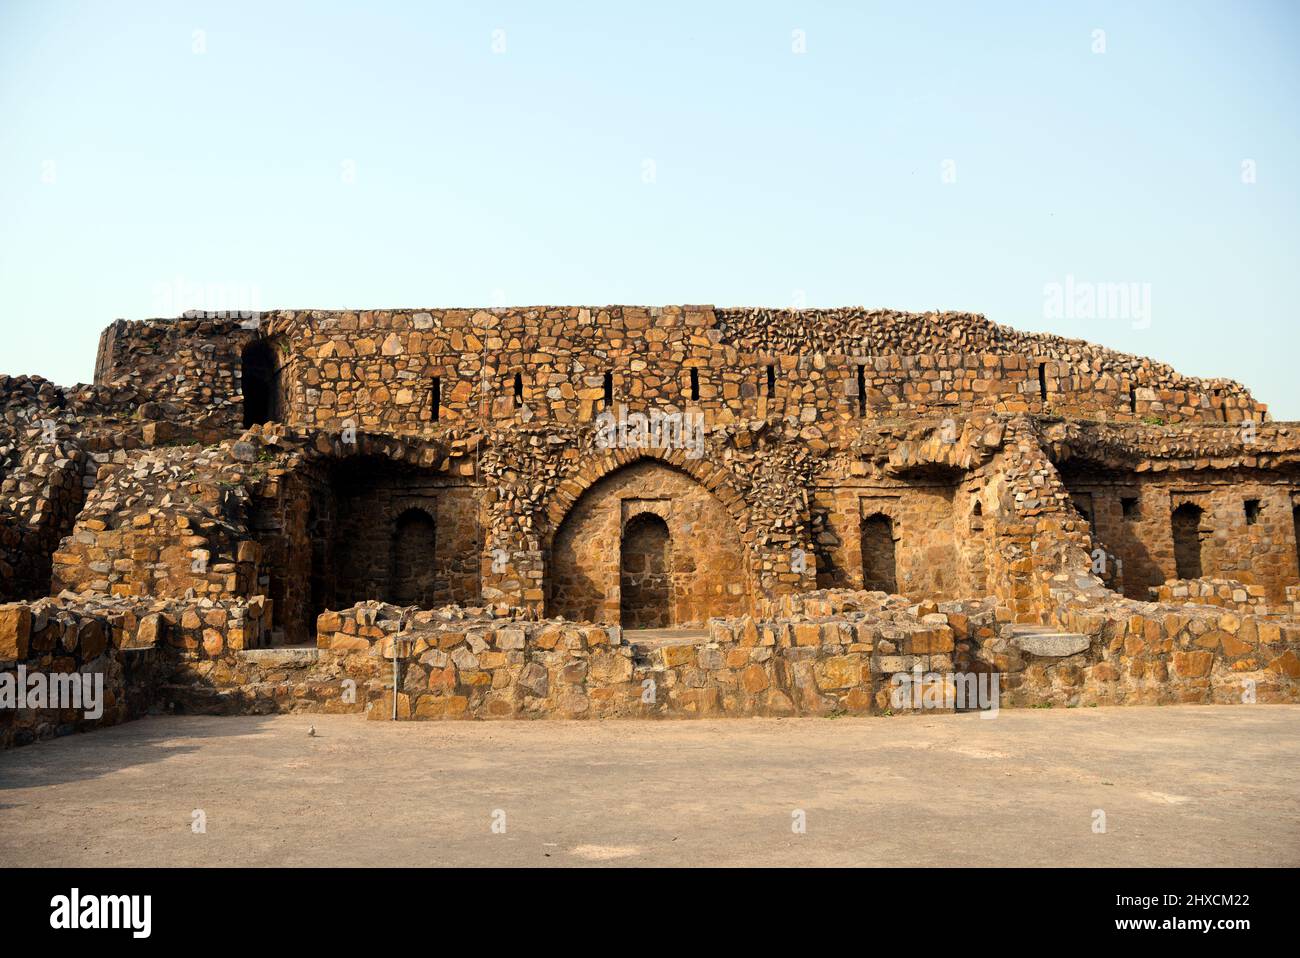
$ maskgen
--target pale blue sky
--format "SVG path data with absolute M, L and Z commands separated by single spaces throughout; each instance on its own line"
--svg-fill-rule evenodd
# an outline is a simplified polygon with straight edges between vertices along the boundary
M 64 384 L 91 378 L 98 332 L 113 319 L 175 314 L 177 283 L 211 288 L 231 305 L 314 307 L 666 303 L 970 309 L 1021 329 L 1053 331 L 1152 356 L 1193 375 L 1226 375 L 1245 382 L 1278 418 L 1300 419 L 1295 363 L 1300 342 L 1300 4 L 1292 2 L 968 3 L 482 3 L 0 0 L 0 373 L 39 373 Z M 1045 313 L 1044 286 L 1071 277 L 1077 283 L 1149 283 L 1151 318 L 1052 318 Z M 1257 182 L 1242 183 L 1244 160 L 1253 161 Z M 794 53 L 794 30 L 804 31 L 806 53 Z

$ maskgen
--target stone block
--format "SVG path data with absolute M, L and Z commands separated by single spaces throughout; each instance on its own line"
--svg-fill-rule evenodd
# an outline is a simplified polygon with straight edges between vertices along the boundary
M 659 650 L 665 667 L 672 668 L 691 662 L 695 657 L 695 647 L 689 644 L 664 646 Z
M 24 605 L 11 604 L 0 607 L 0 661 L 20 661 L 27 658 L 30 644 L 32 620 L 30 609 Z
M 1012 643 L 1026 654 L 1044 657 L 1063 657 L 1079 653 L 1088 649 L 1091 643 L 1089 636 L 1078 633 L 1030 632 L 1013 635 Z
M 814 671 L 818 687 L 824 691 L 846 689 L 859 685 L 863 679 L 862 658 L 858 655 L 843 655 L 828 657 L 815 662 Z

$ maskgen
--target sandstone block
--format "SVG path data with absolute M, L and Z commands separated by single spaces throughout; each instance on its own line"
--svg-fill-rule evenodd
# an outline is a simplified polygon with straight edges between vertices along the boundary
M 0 606 L 0 660 L 19 661 L 26 659 L 30 644 L 32 617 L 29 607 L 16 605 Z

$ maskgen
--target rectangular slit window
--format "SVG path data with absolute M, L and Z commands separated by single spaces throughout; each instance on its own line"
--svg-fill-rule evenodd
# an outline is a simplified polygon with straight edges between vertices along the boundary
M 441 376 L 433 376 L 431 383 L 430 400 L 432 421 L 437 422 L 440 417 L 441 395 Z
M 699 377 L 697 368 L 692 367 L 690 370 L 690 397 L 692 401 L 699 401 Z
M 776 378 L 774 365 L 770 364 L 766 366 L 766 395 L 768 399 L 775 398 Z
M 1125 519 L 1133 519 L 1139 517 L 1140 513 L 1139 501 L 1137 497 L 1122 497 L 1121 502 L 1122 514 Z
M 1216 389 L 1213 392 L 1214 401 L 1217 407 L 1221 421 L 1228 422 L 1228 412 L 1226 403 L 1224 402 L 1221 390 Z
M 859 417 L 865 417 L 866 413 L 866 376 L 864 364 L 858 364 L 856 369 L 857 383 L 857 407 Z
M 523 383 L 521 373 L 515 373 L 513 381 L 513 388 L 514 402 L 517 407 L 523 405 Z
M 609 408 L 613 403 L 613 375 L 611 371 L 604 374 L 604 382 L 603 386 L 604 392 L 603 397 L 604 405 Z
M 1129 405 L 1131 413 L 1137 413 L 1137 406 L 1136 387 L 1130 385 L 1129 390 Z
M 1244 504 L 1246 523 L 1249 525 L 1255 525 L 1258 521 L 1261 511 L 1261 501 L 1258 499 L 1247 499 Z
M 1047 399 L 1047 388 L 1046 365 L 1043 361 L 1038 364 L 1038 374 L 1040 398 L 1044 403 Z

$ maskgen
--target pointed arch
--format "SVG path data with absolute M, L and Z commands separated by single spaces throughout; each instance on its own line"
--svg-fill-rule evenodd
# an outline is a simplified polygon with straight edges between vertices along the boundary
M 660 453 L 637 450 L 612 450 L 586 461 L 575 474 L 560 483 L 547 508 L 548 525 L 553 532 L 559 529 L 573 507 L 585 492 L 598 482 L 618 470 L 642 460 L 661 463 L 682 472 L 699 483 L 719 500 L 738 526 L 744 539 L 749 540 L 750 530 L 747 504 L 726 469 L 710 464 L 702 458 L 691 458 L 685 450 L 673 450 Z
M 585 471 L 590 480 L 570 487 L 576 499 L 564 509 L 552 508 L 558 519 L 545 551 L 545 586 L 547 615 L 573 620 L 619 624 L 629 612 L 633 628 L 657 627 L 646 623 L 701 624 L 711 617 L 740 615 L 751 611 L 754 591 L 747 548 L 734 513 L 713 490 L 720 487 L 716 476 L 706 484 L 692 471 L 658 457 L 637 455 L 614 467 Z

